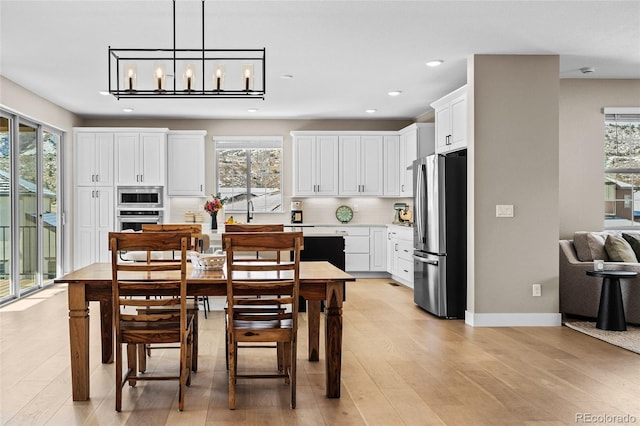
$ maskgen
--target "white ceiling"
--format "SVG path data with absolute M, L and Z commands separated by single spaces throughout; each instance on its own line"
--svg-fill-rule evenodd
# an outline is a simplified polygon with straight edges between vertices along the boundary
M 415 1 L 230 1 L 206 0 L 206 48 L 267 48 L 267 92 L 265 100 L 189 100 L 144 99 L 122 100 L 98 94 L 107 88 L 107 46 L 130 48 L 172 48 L 172 2 L 168 0 L 142 1 L 62 1 L 0 0 L 0 75 L 77 114 L 88 117 L 251 118 L 321 118 L 410 119 L 428 111 L 430 102 L 466 83 L 466 59 L 473 54 L 555 54 L 560 56 L 560 78 L 640 79 L 640 1 Z M 201 1 L 176 0 L 177 45 L 183 48 L 201 48 Z M 439 58 L 446 62 L 438 68 L 426 68 L 425 61 Z M 581 67 L 595 67 L 595 73 L 581 74 Z M 403 91 L 397 98 L 386 95 L 391 90 Z M 365 113 L 368 108 L 378 109 L 374 115 Z M 133 113 L 123 113 L 125 107 L 135 108 Z M 292 79 L 281 79 L 284 74 L 294 75 Z M 259 109 L 249 114 L 248 108 Z

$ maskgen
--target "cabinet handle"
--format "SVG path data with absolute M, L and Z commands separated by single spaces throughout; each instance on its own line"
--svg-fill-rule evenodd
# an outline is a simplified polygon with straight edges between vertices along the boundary
M 91 181 L 94 182 L 95 182 L 95 174 L 92 174 L 91 177 Z
M 95 190 L 92 190 L 92 198 L 95 198 Z
M 398 245 L 396 242 L 394 246 L 394 251 L 396 251 L 397 253 L 398 249 Z
M 98 198 L 99 198 L 99 190 L 96 190 L 95 193 L 95 197 Z
M 100 182 L 99 175 L 99 174 L 94 175 L 96 176 L 95 180 L 96 182 Z
M 201 183 L 200 187 L 200 191 L 203 191 L 203 186 Z
M 405 186 L 403 183 L 401 186 L 401 192 L 405 192 Z
M 447 135 L 446 138 L 446 145 L 450 145 L 451 143 L 450 139 L 452 135 Z
M 143 174 L 141 174 L 140 177 L 140 182 L 143 182 L 144 181 L 143 176 Z

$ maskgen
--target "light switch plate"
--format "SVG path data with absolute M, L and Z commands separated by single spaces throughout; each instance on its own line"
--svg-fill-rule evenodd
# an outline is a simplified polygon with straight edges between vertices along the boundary
M 514 206 L 512 205 L 496 205 L 496 217 L 514 217 Z

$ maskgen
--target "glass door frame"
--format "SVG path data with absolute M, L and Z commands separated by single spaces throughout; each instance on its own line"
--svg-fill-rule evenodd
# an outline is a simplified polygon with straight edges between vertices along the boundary
M 65 224 L 63 156 L 64 150 L 65 132 L 61 130 L 24 117 L 9 110 L 0 109 L 0 116 L 8 120 L 8 130 L 10 142 L 10 203 L 10 233 L 9 237 L 11 252 L 9 280 L 9 294 L 5 297 L 0 299 L 0 305 L 15 300 L 49 286 L 53 284 L 53 279 L 44 280 L 44 229 L 43 206 L 44 187 L 43 178 L 43 157 L 44 131 L 57 135 L 58 139 L 56 157 L 57 180 L 56 187 L 57 214 L 56 221 L 56 276 L 61 276 L 64 263 L 64 245 Z M 20 190 L 20 128 L 23 124 L 36 129 L 36 171 L 37 175 L 36 190 L 36 233 L 36 264 L 35 285 L 24 290 L 21 289 L 20 266 L 22 259 L 20 252 Z

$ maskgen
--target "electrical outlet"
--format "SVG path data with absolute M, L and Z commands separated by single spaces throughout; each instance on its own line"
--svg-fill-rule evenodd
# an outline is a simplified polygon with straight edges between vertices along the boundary
M 532 295 L 535 297 L 540 297 L 541 295 L 541 284 L 533 284 L 532 289 Z
M 359 207 L 358 204 L 354 204 L 353 209 L 354 212 L 358 212 L 359 211 Z

